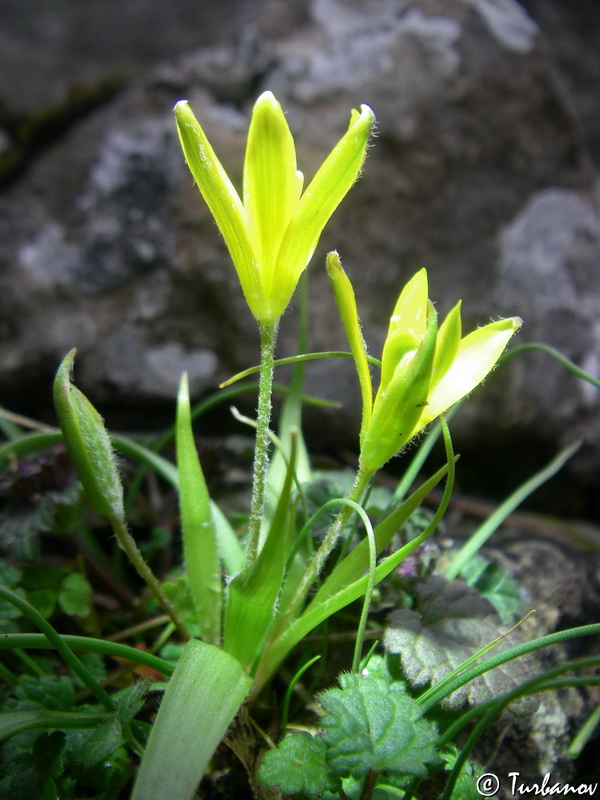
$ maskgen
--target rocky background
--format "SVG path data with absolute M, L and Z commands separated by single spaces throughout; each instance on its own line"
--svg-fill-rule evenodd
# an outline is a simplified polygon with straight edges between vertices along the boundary
M 337 248 L 357 290 L 365 335 L 373 353 L 379 352 L 394 298 L 405 280 L 421 265 L 430 269 L 430 294 L 443 314 L 462 296 L 466 329 L 496 316 L 519 314 L 526 321 L 517 343 L 543 340 L 600 378 L 600 182 L 600 12 L 596 0 L 241 0 L 119 0 L 4 0 L 0 38 L 0 405 L 52 422 L 51 381 L 57 363 L 71 347 L 77 346 L 76 382 L 104 412 L 110 425 L 139 429 L 168 424 L 180 373 L 187 369 L 196 398 L 209 391 L 230 374 L 257 361 L 257 338 L 223 246 L 182 160 L 171 114 L 174 101 L 186 97 L 204 124 L 230 174 L 240 177 L 249 108 L 260 91 L 270 87 L 284 106 L 297 139 L 300 167 L 309 177 L 347 125 L 350 109 L 366 101 L 377 112 L 378 130 L 363 175 L 326 230 L 310 270 L 311 350 L 346 348 L 323 264 L 326 249 Z M 564 511 L 597 515 L 600 472 L 600 394 L 542 354 L 526 353 L 496 372 L 454 421 L 458 447 L 487 479 L 477 490 L 491 495 L 512 488 L 561 446 L 582 435 L 585 443 L 554 492 Z M 309 412 L 308 429 L 321 450 L 355 446 L 359 411 L 356 382 L 349 362 L 315 362 L 308 370 L 308 390 L 344 402 L 341 413 Z M 283 321 L 279 353 L 293 353 L 297 326 L 293 309 Z

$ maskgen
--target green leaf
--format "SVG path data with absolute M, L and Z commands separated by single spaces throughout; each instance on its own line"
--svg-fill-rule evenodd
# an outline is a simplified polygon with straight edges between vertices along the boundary
M 0 599 L 0 634 L 15 632 L 19 630 L 19 626 L 15 622 L 21 615 L 20 610 L 6 600 Z M 0 560 L 0 583 L 15 591 L 19 596 L 24 597 L 24 592 L 19 586 L 22 576 L 22 571 L 18 568 L 7 564 L 4 560 Z
M 123 733 L 121 724 L 117 718 L 113 718 L 107 720 L 97 727 L 87 741 L 80 752 L 79 765 L 84 770 L 88 770 L 100 763 L 110 758 L 115 751 L 123 744 Z
M 29 592 L 27 596 L 28 601 L 46 618 L 49 618 L 53 613 L 56 606 L 57 594 L 55 590 L 51 589 L 37 589 Z
M 488 561 L 481 556 L 474 556 L 461 572 L 462 579 L 492 604 L 505 624 L 513 623 L 523 606 L 523 602 L 520 589 L 517 583 L 504 568 L 497 564 Z
M 313 736 L 306 732 L 298 732 L 283 739 L 278 746 L 265 754 L 258 770 L 258 777 L 261 783 L 267 786 L 278 786 L 285 794 L 304 794 L 317 797 L 327 791 L 335 791 L 339 786 L 340 781 L 325 760 L 326 746 L 322 736 Z
M 59 776 L 62 769 L 62 763 L 65 744 L 65 736 L 61 732 L 57 731 L 49 734 L 45 733 L 38 737 L 33 748 L 33 755 L 36 760 L 39 772 L 41 776 L 54 778 Z
M 221 640 L 221 615 L 222 595 L 221 566 L 218 548 L 216 527 L 213 519 L 210 498 L 198 456 L 193 435 L 187 374 L 183 374 L 181 381 L 178 398 L 176 428 L 176 441 L 179 476 L 179 494 L 186 570 L 197 620 L 201 628 L 203 640 L 218 645 Z
M 37 709 L 0 712 L 0 741 L 3 741 L 13 735 L 34 729 L 61 729 L 93 727 L 106 718 L 106 715 L 94 713 L 54 711 L 54 710 Z
M 250 689 L 252 680 L 232 656 L 213 646 L 197 640 L 191 640 L 185 646 L 169 683 L 152 729 L 130 800 L 190 800 L 214 752 Z
M 22 459 L 32 454 L 37 453 L 48 448 L 61 441 L 62 433 L 57 429 L 46 432 L 36 432 L 23 435 L 17 439 L 14 439 L 0 446 L 0 467 L 3 468 L 14 458 Z
M 234 529 L 229 521 L 217 504 L 211 501 L 212 513 L 218 541 L 219 552 L 225 569 L 229 575 L 235 575 L 242 569 L 245 561 L 245 552 Z
M 477 780 L 483 773 L 482 767 L 476 762 L 468 760 L 463 766 L 453 791 L 449 800 L 479 800 L 482 796 L 477 787 Z M 447 770 L 450 771 L 454 766 L 459 755 L 458 749 L 452 746 L 448 751 L 441 754 Z
M 387 771 L 404 775 L 425 775 L 428 765 L 436 763 L 439 759 L 436 746 L 438 737 L 435 726 L 422 718 L 422 710 L 416 701 L 407 695 L 401 683 L 389 683 L 381 678 L 349 674 L 340 676 L 340 687 L 327 690 L 319 698 L 326 713 L 321 722 L 324 732 L 323 737 L 328 747 L 327 762 L 341 776 L 361 777 L 372 771 Z
M 63 580 L 58 597 L 58 601 L 59 605 L 64 612 L 69 615 L 85 616 L 90 612 L 92 587 L 84 576 L 79 573 L 72 573 Z
M 162 583 L 162 587 L 166 595 L 172 603 L 180 617 L 185 623 L 196 618 L 196 613 L 191 596 L 188 579 L 186 575 L 180 575 L 172 580 Z
M 417 586 L 416 609 L 399 609 L 390 615 L 390 627 L 385 631 L 384 644 L 387 652 L 399 654 L 405 675 L 413 686 L 422 686 L 429 683 L 435 684 L 476 654 L 481 649 L 498 638 L 501 626 L 500 621 L 491 603 L 478 595 L 474 589 L 459 581 L 448 581 L 440 576 L 431 576 Z M 448 708 L 459 708 L 466 700 L 475 705 L 514 688 L 530 676 L 522 658 L 488 672 L 454 692 L 444 703 Z M 498 652 L 507 649 L 510 644 L 505 640 L 498 643 Z M 524 714 L 532 706 L 527 701 L 522 708 Z
M 368 543 L 363 539 L 336 567 L 300 616 L 281 630 L 278 629 L 270 641 L 257 673 L 257 681 L 264 680 L 263 675 L 271 673 L 295 645 L 320 623 L 364 594 L 367 588 L 368 576 L 364 574 L 368 564 Z M 379 524 L 374 529 L 378 553 L 387 545 L 400 525 L 404 523 L 420 502 L 448 471 L 448 467 L 444 466 L 431 478 Z M 381 560 L 376 569 L 376 583 L 380 582 L 432 533 L 435 527 L 432 520 L 432 525 L 415 538 L 389 556 Z
M 72 682 L 68 677 L 64 676 L 45 675 L 39 676 L 24 675 L 14 690 L 14 698 L 7 701 L 5 707 L 11 709 L 26 709 L 39 708 L 60 711 L 71 711 L 75 705 L 75 694 Z
M 292 447 L 285 480 L 267 537 L 254 563 L 233 578 L 229 585 L 227 609 L 225 621 L 223 649 L 239 660 L 243 667 L 249 670 L 260 655 L 265 640 L 274 620 L 276 604 L 281 591 L 286 563 L 291 546 L 290 502 L 295 468 L 295 439 L 292 439 Z

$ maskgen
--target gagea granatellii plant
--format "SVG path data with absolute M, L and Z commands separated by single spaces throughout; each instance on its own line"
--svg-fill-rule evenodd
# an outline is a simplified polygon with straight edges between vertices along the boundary
M 259 779 L 292 795 L 329 798 L 412 797 L 424 776 L 443 769 L 449 774 L 443 797 L 465 796 L 479 769 L 469 758 L 477 737 L 473 734 L 460 752 L 453 743 L 466 722 L 479 716 L 478 733 L 510 702 L 563 684 L 576 685 L 578 670 L 599 664 L 600 659 L 571 662 L 535 678 L 501 669 L 522 654 L 574 636 L 598 632 L 600 626 L 588 626 L 506 649 L 491 605 L 476 593 L 481 569 L 468 585 L 453 581 L 491 532 L 482 529 L 441 575 L 422 580 L 413 611 L 422 626 L 433 625 L 436 599 L 458 609 L 474 609 L 467 645 L 451 661 L 441 639 L 427 659 L 426 691 L 411 674 L 410 653 L 417 654 L 418 643 L 407 637 L 407 610 L 399 609 L 383 639 L 387 655 L 361 656 L 372 592 L 435 531 L 450 500 L 456 460 L 444 414 L 474 390 L 493 370 L 522 321 L 516 317 L 491 322 L 463 336 L 459 302 L 441 323 L 428 296 L 427 271 L 419 270 L 399 293 L 379 360 L 368 356 L 362 336 L 354 291 L 336 252 L 327 255 L 326 265 L 351 351 L 362 395 L 358 466 L 346 492 L 334 491 L 315 504 L 322 482 L 312 469 L 300 431 L 301 373 L 307 359 L 333 354 L 304 354 L 283 361 L 297 365 L 284 405 L 277 437 L 270 429 L 277 326 L 312 256 L 324 226 L 360 175 L 375 119 L 368 105 L 352 112 L 349 126 L 306 188 L 296 162 L 295 144 L 281 107 L 269 91 L 257 99 L 250 119 L 241 194 L 235 189 L 186 100 L 175 105 L 176 123 L 185 159 L 229 249 L 245 299 L 257 323 L 260 355 L 252 496 L 246 523 L 235 529 L 210 496 L 195 445 L 187 377 L 182 376 L 177 402 L 175 437 L 177 465 L 126 437 L 109 436 L 97 411 L 71 381 L 75 350 L 68 354 L 55 375 L 54 398 L 60 429 L 19 436 L 16 417 L 4 423 L 9 442 L 0 451 L 0 458 L 22 458 L 62 439 L 93 509 L 109 521 L 116 538 L 165 614 L 156 652 L 171 638 L 179 645 L 175 662 L 106 639 L 58 634 L 20 584 L 22 575 L 7 570 L 0 596 L 16 614 L 25 616 L 40 633 L 8 632 L 2 645 L 22 654 L 29 648 L 53 648 L 62 656 L 74 677 L 47 707 L 30 699 L 34 693 L 8 670 L 3 675 L 21 694 L 0 716 L 0 734 L 5 738 L 44 728 L 30 759 L 40 797 L 72 797 L 82 764 L 92 771 L 126 749 L 141 756 L 131 800 L 187 800 L 193 797 L 217 747 L 244 703 L 257 701 L 297 644 L 336 613 L 363 597 L 350 673 L 318 697 L 324 714 L 317 736 L 305 731 L 286 738 L 263 759 Z M 158 581 L 130 531 L 115 449 L 150 468 L 178 489 L 185 570 L 172 582 Z M 136 719 L 150 685 L 142 681 L 112 694 L 77 651 L 128 659 L 168 678 L 153 726 Z M 425 438 L 397 490 L 382 500 L 374 475 L 436 421 L 445 443 L 446 463 L 409 495 L 407 490 L 429 451 Z M 570 447 L 521 489 L 518 501 L 561 467 L 572 451 Z M 423 500 L 443 478 L 447 481 L 437 513 L 428 517 L 418 510 Z M 127 781 L 126 768 L 110 786 L 104 777 L 97 798 L 115 798 Z M 509 676 L 481 694 L 470 682 L 494 669 L 493 675 Z M 13 797 L 21 772 L 0 781 L 0 794 Z M 78 708 L 71 687 L 83 687 L 96 701 Z M 284 729 L 291 691 L 310 660 L 291 678 L 284 704 Z M 496 527 L 518 500 L 511 496 L 494 521 Z M 446 703 L 446 722 L 434 721 L 431 711 Z M 77 762 L 73 778 L 62 778 L 61 765 Z M 406 543 L 397 538 L 404 525 L 414 532 Z M 45 674 L 48 698 L 56 690 Z M 459 711 L 468 696 L 470 711 Z M 223 390 L 229 399 L 238 388 Z

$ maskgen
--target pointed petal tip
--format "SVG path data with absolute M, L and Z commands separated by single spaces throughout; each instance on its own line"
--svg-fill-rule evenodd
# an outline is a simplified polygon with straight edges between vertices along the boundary
M 266 107 L 283 114 L 282 108 L 272 91 L 268 90 L 262 93 L 255 101 L 253 109 L 253 113 L 254 113 L 264 107 Z
M 184 110 L 184 109 L 189 108 L 189 104 L 187 100 L 188 99 L 179 99 L 175 104 L 173 108 L 173 112 L 177 113 Z
M 326 267 L 327 271 L 330 276 L 337 270 L 339 271 L 343 271 L 341 260 L 339 254 L 337 250 L 332 250 L 327 254 L 326 259 Z
M 367 104 L 361 104 L 360 109 L 360 115 L 368 118 L 374 121 L 375 120 L 375 116 L 374 112 L 371 107 Z
M 371 133 L 376 123 L 376 118 L 374 112 L 370 106 L 366 104 L 361 104 L 359 110 L 353 109 L 351 119 L 350 126 L 357 125 L 366 125 Z

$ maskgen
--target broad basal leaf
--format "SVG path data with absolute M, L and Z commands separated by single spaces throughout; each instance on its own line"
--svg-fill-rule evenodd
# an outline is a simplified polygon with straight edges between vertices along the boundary
M 335 791 L 339 783 L 334 773 L 325 760 L 326 746 L 322 736 L 315 736 L 303 731 L 288 736 L 281 741 L 277 747 L 267 752 L 264 756 L 258 772 L 259 781 L 267 786 L 278 786 L 285 794 L 299 794 L 317 797 L 327 791 Z
M 514 622 L 523 604 L 520 589 L 516 582 L 502 566 L 489 561 L 478 555 L 470 561 L 461 573 L 461 577 L 482 596 L 490 601 L 498 613 L 503 622 L 507 624 Z
M 408 775 L 424 775 L 428 765 L 438 761 L 436 746 L 437 732 L 433 724 L 421 718 L 421 709 L 417 702 L 405 693 L 401 683 L 390 684 L 383 678 L 349 674 L 340 677 L 340 687 L 328 690 L 318 697 L 326 713 L 321 722 L 324 732 L 323 737 L 328 747 L 327 762 L 341 776 L 351 775 L 357 779 L 371 771 L 385 771 Z
M 440 576 L 431 576 L 417 586 L 416 609 L 401 609 L 390 614 L 390 625 L 384 636 L 384 645 L 388 653 L 396 653 L 400 655 L 403 670 L 410 683 L 415 686 L 434 684 L 459 667 L 481 649 L 503 634 L 503 626 L 491 603 L 477 594 L 474 589 L 459 581 L 448 581 Z M 448 708 L 459 708 L 467 699 L 473 706 L 514 688 L 528 678 L 529 674 L 521 658 L 490 671 L 462 687 L 443 702 Z M 500 642 L 494 652 L 500 652 L 515 644 L 514 635 Z M 527 701 L 520 710 L 525 713 L 532 708 Z

